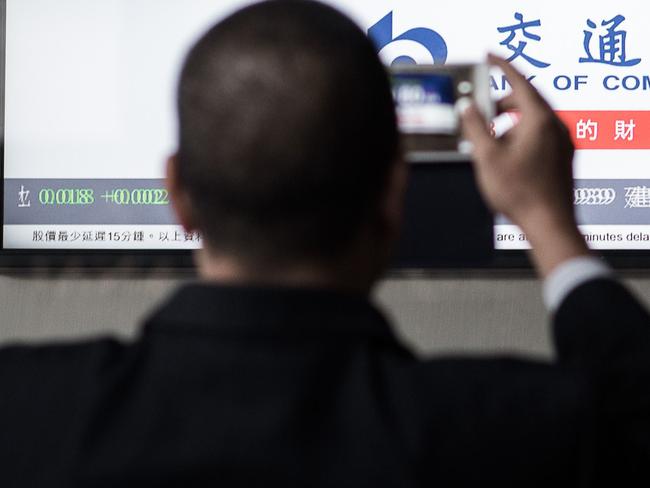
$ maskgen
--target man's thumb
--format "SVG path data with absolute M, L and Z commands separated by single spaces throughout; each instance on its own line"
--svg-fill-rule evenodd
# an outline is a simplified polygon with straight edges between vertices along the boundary
M 470 102 L 466 99 L 462 99 L 457 103 L 457 107 L 460 113 L 465 138 L 473 144 L 475 153 L 483 153 L 496 143 L 492 135 L 487 122 L 473 102 Z

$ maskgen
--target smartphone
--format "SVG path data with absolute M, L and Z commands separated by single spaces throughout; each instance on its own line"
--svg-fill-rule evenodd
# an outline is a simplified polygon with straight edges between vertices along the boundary
M 459 114 L 459 105 L 472 99 L 487 120 L 492 120 L 496 114 L 496 106 L 491 96 L 489 78 L 490 70 L 488 64 L 463 64 L 461 65 L 397 65 L 390 68 L 391 81 L 399 128 L 402 135 L 403 146 L 407 160 L 411 162 L 437 162 L 468 161 L 473 147 L 462 137 Z

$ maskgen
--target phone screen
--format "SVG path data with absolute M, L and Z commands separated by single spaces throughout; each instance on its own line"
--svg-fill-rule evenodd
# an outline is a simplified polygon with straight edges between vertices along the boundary
M 448 74 L 418 73 L 396 74 L 392 76 L 392 87 L 400 131 L 405 134 L 431 134 L 452 135 L 457 133 L 459 123 L 455 107 L 455 93 L 454 78 Z

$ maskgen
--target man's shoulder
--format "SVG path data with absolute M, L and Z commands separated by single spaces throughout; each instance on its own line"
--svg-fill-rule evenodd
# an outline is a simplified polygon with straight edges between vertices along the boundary
M 387 409 L 407 452 L 423 466 L 433 463 L 446 468 L 450 480 L 463 485 L 481 484 L 475 473 L 481 473 L 487 479 L 500 479 L 503 459 L 517 460 L 507 476 L 524 486 L 529 479 L 529 474 L 539 469 L 539 460 L 544 459 L 554 466 L 546 471 L 549 480 L 563 480 L 571 470 L 569 464 L 576 461 L 582 429 L 589 414 L 588 392 L 581 378 L 548 361 L 519 358 L 515 356 L 459 358 L 450 357 L 425 360 L 392 361 L 388 368 Z M 522 457 L 522 446 L 535 450 L 539 455 Z M 467 470 L 468 453 L 472 453 L 473 470 Z
M 109 337 L 102 337 L 93 339 L 70 341 L 58 341 L 39 344 L 15 343 L 0 347 L 0 374 L 9 369 L 28 367 L 27 372 L 31 369 L 30 365 L 37 366 L 43 372 L 42 368 L 47 366 L 55 368 L 59 366 L 71 366 L 83 362 L 101 363 L 122 354 L 129 349 L 130 345 L 124 341 Z
M 469 417 L 477 419 L 483 416 L 498 416 L 512 410 L 525 415 L 529 412 L 540 410 L 540 414 L 552 414 L 554 410 L 566 411 L 577 407 L 583 400 L 585 384 L 584 379 L 573 371 L 564 369 L 548 359 L 519 357 L 515 355 L 489 356 L 478 355 L 461 357 L 451 355 L 432 358 L 400 360 L 389 358 L 385 375 L 391 395 L 396 398 L 400 406 L 412 409 L 413 419 L 423 418 L 425 423 L 431 423 L 431 418 L 440 419 L 446 416 L 463 420 Z M 544 401 L 538 402 L 541 397 Z
M 136 346 L 113 338 L 106 338 L 69 342 L 60 342 L 37 345 L 17 344 L 0 348 L 0 389 L 11 396 L 13 404 L 19 404 L 22 397 L 35 398 L 42 395 L 80 391 L 99 380 L 122 365 Z
M 29 479 L 58 480 L 60 470 L 65 470 L 71 460 L 81 436 L 101 399 L 105 398 L 107 390 L 128 366 L 132 352 L 138 346 L 108 338 L 74 342 L 37 345 L 11 345 L 0 348 L 0 433 L 0 459 L 6 460 L 5 470 L 0 477 L 0 486 L 3 479 Z M 34 472 L 34 466 L 38 466 L 38 471 Z

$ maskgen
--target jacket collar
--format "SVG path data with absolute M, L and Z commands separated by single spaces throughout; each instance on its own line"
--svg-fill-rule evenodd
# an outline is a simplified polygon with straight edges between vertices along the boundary
M 322 338 L 326 336 L 352 336 L 373 338 L 398 344 L 391 329 L 384 317 L 369 301 L 365 295 L 318 289 L 296 288 L 235 286 L 208 284 L 191 284 L 180 289 L 150 317 L 145 326 L 145 333 L 164 331 L 168 332 L 247 336 L 253 338 L 287 336 L 296 339 Z

